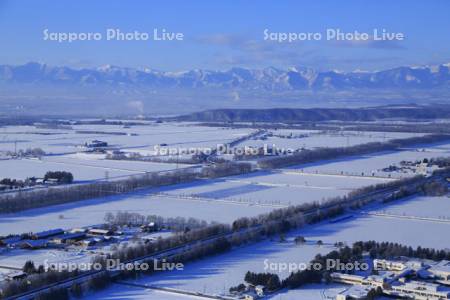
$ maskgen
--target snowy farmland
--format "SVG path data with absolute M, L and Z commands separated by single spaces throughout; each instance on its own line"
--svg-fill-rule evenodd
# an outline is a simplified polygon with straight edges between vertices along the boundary
M 352 218 L 336 222 L 327 221 L 292 232 L 287 235 L 285 242 L 280 242 L 277 237 L 253 245 L 241 247 L 231 252 L 219 255 L 185 265 L 184 271 L 167 272 L 149 276 L 145 276 L 131 282 L 142 285 L 151 285 L 168 287 L 176 289 L 212 294 L 225 294 L 229 287 L 242 283 L 247 271 L 276 273 L 283 279 L 289 274 L 285 271 L 279 272 L 265 268 L 270 264 L 283 263 L 294 263 L 298 264 L 307 263 L 317 254 L 324 254 L 333 251 L 335 242 L 343 242 L 349 245 L 354 242 L 371 240 L 396 242 L 406 245 L 428 247 L 439 249 L 447 249 L 450 245 L 448 240 L 444 238 L 450 229 L 450 222 L 442 222 L 426 220 L 416 220 L 377 216 L 356 213 Z M 308 285 L 299 290 L 281 291 L 278 295 L 273 295 L 270 299 L 325 299 L 332 296 L 345 289 L 344 286 L 334 285 Z M 387 211 L 398 210 L 412 213 L 425 206 L 429 211 L 443 209 L 448 209 L 450 205 L 450 197 L 417 197 L 382 207 Z M 94 295 L 101 299 L 111 299 L 111 297 L 129 297 L 119 290 L 115 284 L 104 291 Z M 154 291 L 133 288 L 134 294 L 138 297 L 153 295 Z M 304 236 L 308 242 L 303 245 L 296 245 L 293 240 L 298 235 Z M 316 246 L 319 240 L 323 241 L 323 246 Z M 375 208 L 372 212 L 376 212 L 380 208 Z M 435 203 L 442 203 L 436 208 Z M 161 299 L 165 299 L 163 294 Z
M 171 149 L 197 149 L 214 148 L 218 145 L 228 143 L 251 133 L 254 129 L 240 129 L 200 126 L 189 123 L 166 123 L 160 124 L 147 122 L 141 125 L 128 126 L 116 125 L 73 125 L 67 128 L 57 129 L 28 126 L 9 126 L 0 128 L 0 152 L 14 152 L 31 148 L 41 148 L 48 154 L 40 159 L 30 159 L 0 160 L 0 178 L 8 177 L 18 179 L 24 179 L 32 176 L 39 177 L 44 176 L 45 172 L 59 170 L 72 172 L 76 181 L 110 178 L 118 178 L 141 173 L 174 169 L 178 165 L 171 163 L 157 163 L 130 161 L 115 161 L 105 159 L 105 154 L 79 153 L 85 150 L 80 146 L 95 139 L 107 142 L 110 148 L 131 153 L 138 153 L 142 155 L 156 155 L 155 147 L 159 145 L 165 145 Z M 303 147 L 308 148 L 345 146 L 377 141 L 384 141 L 395 138 L 406 138 L 424 134 L 406 133 L 352 132 L 329 132 L 294 130 L 276 130 L 276 134 L 282 136 L 308 134 L 303 138 L 289 138 L 270 137 L 268 141 L 250 140 L 242 142 L 239 146 L 266 144 L 274 144 L 278 147 L 297 149 Z M 355 167 L 355 172 L 360 171 Z
M 218 144 L 233 140 L 251 132 L 251 129 L 212 128 L 183 123 L 169 123 L 157 124 L 153 123 L 151 124 L 131 126 L 130 128 L 125 128 L 121 125 L 73 125 L 71 129 L 47 129 L 37 128 L 33 126 L 10 126 L 0 128 L 0 151 L 13 151 L 15 150 L 39 147 L 49 154 L 63 154 L 72 153 L 80 151 L 79 147 L 85 143 L 95 139 L 105 141 L 112 147 L 122 149 L 148 152 L 153 150 L 155 145 L 166 144 L 171 146 L 202 147 L 213 147 Z
M 438 221 L 442 220 L 443 221 L 450 222 L 450 195 L 437 197 L 419 196 L 411 197 L 402 201 L 400 201 L 388 206 L 384 206 L 372 213 L 381 216 L 403 218 L 418 218 Z
M 268 212 L 276 208 L 297 204 L 317 202 L 338 196 L 342 196 L 359 187 L 385 182 L 391 179 L 366 176 L 347 176 L 324 174 L 310 174 L 298 173 L 299 169 L 313 173 L 318 170 L 324 173 L 342 170 L 355 173 L 361 170 L 384 167 L 391 163 L 407 159 L 415 159 L 440 156 L 450 150 L 450 144 L 440 144 L 413 148 L 403 151 L 384 153 L 344 159 L 337 161 L 325 161 L 320 163 L 268 172 L 260 172 L 252 174 L 196 182 L 155 189 L 145 190 L 128 194 L 88 200 L 0 216 L 0 223 L 9 224 L 8 228 L 1 226 L 0 234 L 15 233 L 43 230 L 57 227 L 68 228 L 102 223 L 106 212 L 131 211 L 147 215 L 154 214 L 169 217 L 192 217 L 204 220 L 229 223 L 240 217 L 257 215 Z M 93 162 L 101 166 L 101 162 Z M 414 151 L 418 149 L 426 151 Z
M 254 129 L 236 128 L 206 127 L 188 123 L 166 123 L 160 124 L 148 123 L 124 128 L 122 125 L 73 125 L 69 128 L 59 129 L 40 128 L 33 126 L 9 126 L 0 128 L 0 152 L 23 150 L 30 148 L 41 148 L 48 154 L 59 155 L 79 152 L 81 145 L 92 140 L 101 140 L 107 142 L 110 147 L 130 152 L 136 152 L 146 155 L 155 155 L 155 146 L 163 144 L 175 148 L 214 148 L 218 145 L 227 143 L 254 132 Z M 238 146 L 258 146 L 275 144 L 276 147 L 297 149 L 302 147 L 307 148 L 348 146 L 377 141 L 385 141 L 397 138 L 406 138 L 424 134 L 408 133 L 354 132 L 341 131 L 337 132 L 330 132 L 295 130 L 278 130 L 273 133 L 284 136 L 290 134 L 297 135 L 309 135 L 301 138 L 290 138 L 270 137 L 266 140 L 248 140 L 243 142 Z
M 68 171 L 73 173 L 75 181 L 80 181 L 109 178 L 116 178 L 149 172 L 169 170 L 184 166 L 182 164 L 111 160 L 105 159 L 105 154 L 84 153 L 81 145 L 95 139 L 107 142 L 110 148 L 131 152 L 137 152 L 143 154 L 154 154 L 156 145 L 165 144 L 171 147 L 179 147 L 214 148 L 217 144 L 229 142 L 249 133 L 251 130 L 242 129 L 212 128 L 182 124 L 153 124 L 137 125 L 130 128 L 124 128 L 118 125 L 75 125 L 70 129 L 44 129 L 31 126 L 12 126 L 0 128 L 0 153 L 13 152 L 30 148 L 40 148 L 48 154 L 40 159 L 35 158 L 5 159 L 0 160 L 0 178 L 24 179 L 28 177 L 42 177 L 48 171 Z
M 128 194 L 88 200 L 36 209 L 0 216 L 0 223 L 9 223 L 8 228 L 1 226 L 0 234 L 15 233 L 43 230 L 58 227 L 67 228 L 78 227 L 102 223 L 107 212 L 129 211 L 149 215 L 159 215 L 167 217 L 192 217 L 203 220 L 230 223 L 239 217 L 254 216 L 268 212 L 274 209 L 290 205 L 314 202 L 320 202 L 329 198 L 345 195 L 356 188 L 387 181 L 387 179 L 358 177 L 349 178 L 330 176 L 298 174 L 294 172 L 282 173 L 260 172 L 253 174 L 216 179 L 145 190 Z
M 342 177 L 317 174 L 303 174 L 295 172 L 283 171 L 279 172 L 259 172 L 247 175 L 235 176 L 193 184 L 185 188 L 173 189 L 166 192 L 166 194 L 185 198 L 189 197 L 201 199 L 224 200 L 254 204 L 255 205 L 278 205 L 282 206 L 295 205 L 313 202 L 320 202 L 324 200 L 338 196 L 344 196 L 354 189 L 388 181 L 388 179 L 381 178 L 357 177 Z
M 133 212 L 145 215 L 192 218 L 213 222 L 230 223 L 239 218 L 256 216 L 283 207 L 321 201 L 347 194 L 361 187 L 388 182 L 395 178 L 414 175 L 410 173 L 385 172 L 381 169 L 404 160 L 414 160 L 450 155 L 450 143 L 439 143 L 392 151 L 325 161 L 269 171 L 261 171 L 244 175 L 224 177 L 150 189 L 143 189 L 126 194 L 113 194 L 108 197 L 99 198 L 0 215 L 0 235 L 17 234 L 59 228 L 68 229 L 103 223 L 106 213 Z M 242 282 L 246 271 L 264 272 L 265 261 L 273 263 L 307 263 L 318 253 L 327 253 L 333 249 L 336 242 L 350 243 L 361 240 L 393 241 L 413 246 L 432 247 L 442 249 L 450 246 L 444 237 L 450 228 L 450 198 L 444 197 L 417 197 L 355 213 L 348 218 L 334 223 L 328 221 L 288 233 L 284 242 L 280 242 L 278 237 L 235 249 L 234 251 L 188 264 L 183 272 L 167 272 L 139 279 L 133 282 L 209 294 L 225 294 L 229 288 Z M 40 147 L 49 154 L 39 159 L 22 158 L 0 161 L 0 176 L 21 179 L 31 176 L 42 176 L 48 171 L 71 171 L 76 182 L 123 178 L 127 176 L 187 167 L 192 165 L 105 159 L 106 154 L 82 153 L 79 146 L 94 139 L 106 141 L 112 149 L 154 156 L 154 145 L 185 148 L 193 147 L 204 148 L 230 142 L 253 133 L 253 129 L 212 128 L 185 123 L 149 123 L 127 127 L 119 125 L 75 125 L 68 129 L 44 129 L 31 126 L 0 127 L 0 151 Z M 265 140 L 253 139 L 242 142 L 239 146 L 260 146 L 270 144 L 285 148 L 345 147 L 364 143 L 423 135 L 412 133 L 293 131 L 279 130 Z M 38 265 L 46 258 L 55 261 L 82 261 L 90 258 L 86 253 L 55 250 L 17 251 L 0 254 L 0 266 L 19 268 L 31 257 Z M 180 299 L 179 295 L 135 287 L 114 286 L 91 297 L 98 299 Z M 318 299 L 342 290 L 342 285 L 324 289 L 317 285 L 303 290 L 285 292 L 275 295 L 272 299 Z M 299 235 L 305 236 L 307 244 L 295 245 L 294 238 Z M 289 274 L 284 270 L 279 276 L 283 278 Z M 324 241 L 322 246 L 316 245 L 319 240 Z
M 55 249 L 40 249 L 31 251 L 24 249 L 16 249 L 12 251 L 3 253 L 0 256 L 0 270 L 9 268 L 12 269 L 21 269 L 28 260 L 33 260 L 36 266 L 48 264 L 47 265 L 65 262 L 77 264 L 90 262 L 93 256 L 88 251 Z
M 104 198 L 87 200 L 78 202 L 30 210 L 19 213 L 4 215 L 0 217 L 0 234 L 19 233 L 34 231 L 47 230 L 53 228 L 71 228 L 103 223 L 105 214 L 109 212 L 115 213 L 121 211 L 135 212 L 146 215 L 159 215 L 167 217 L 191 217 L 209 221 L 224 222 L 228 223 L 233 221 L 237 218 L 247 216 L 253 216 L 270 211 L 274 208 L 263 206 L 253 206 L 246 204 L 239 204 L 227 202 L 220 202 L 197 200 L 182 199 L 167 197 L 163 197 L 154 195 L 154 189 L 131 194 L 114 196 Z
M 425 134 L 417 133 L 389 132 L 388 133 L 380 132 L 360 132 L 338 131 L 299 130 L 292 130 L 283 129 L 279 130 L 270 130 L 271 135 L 270 135 L 265 139 L 253 139 L 246 141 L 239 145 L 239 147 L 247 146 L 258 147 L 262 147 L 265 145 L 275 145 L 275 147 L 281 148 L 300 149 L 298 148 L 313 149 L 323 147 L 344 147 L 373 142 L 384 142 L 390 140 L 422 136 Z

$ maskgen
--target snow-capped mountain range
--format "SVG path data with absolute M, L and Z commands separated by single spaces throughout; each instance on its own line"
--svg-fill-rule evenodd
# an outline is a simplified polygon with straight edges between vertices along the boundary
M 280 91 L 285 90 L 322 90 L 345 89 L 411 89 L 450 88 L 450 63 L 434 66 L 412 67 L 407 66 L 373 72 L 364 72 L 360 71 L 348 72 L 331 71 L 321 72 L 305 67 L 294 67 L 284 70 L 271 67 L 263 69 L 232 68 L 226 71 L 194 70 L 179 72 L 166 72 L 149 69 L 138 69 L 110 66 L 88 69 L 78 69 L 62 66 L 52 66 L 32 62 L 19 66 L 0 65 L 0 84 L 38 84 L 88 86 L 108 86 L 164 88 L 217 88 Z

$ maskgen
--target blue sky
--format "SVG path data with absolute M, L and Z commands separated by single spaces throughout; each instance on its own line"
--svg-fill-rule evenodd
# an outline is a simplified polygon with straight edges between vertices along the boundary
M 291 66 L 307 66 L 323 70 L 328 69 L 350 70 L 357 69 L 370 70 L 381 69 L 402 65 L 417 65 L 450 62 L 450 1 L 294 1 L 208 1 L 204 0 L 190 1 L 89 1 L 85 0 L 71 1 L 26 1 L 20 0 L 10 1 L 0 0 L 0 64 L 21 64 L 31 60 L 56 65 L 67 65 L 75 67 L 93 67 L 108 64 L 132 67 L 147 67 L 161 70 L 174 71 L 198 68 L 207 69 L 227 69 L 233 67 L 261 68 L 271 66 L 283 68 Z M 268 29 L 272 32 L 323 32 L 328 28 L 339 28 L 344 31 L 372 32 L 374 28 L 403 33 L 407 38 L 403 41 L 376 43 L 352 43 L 328 41 L 307 41 L 291 43 L 279 43 L 263 40 L 263 29 Z M 48 28 L 50 32 L 103 32 L 108 28 L 118 28 L 123 31 L 151 32 L 155 28 L 184 33 L 184 40 L 175 42 L 135 41 L 91 41 L 64 43 L 43 40 L 43 30 Z

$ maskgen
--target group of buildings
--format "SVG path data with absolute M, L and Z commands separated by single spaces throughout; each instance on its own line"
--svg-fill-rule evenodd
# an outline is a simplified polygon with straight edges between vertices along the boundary
M 90 246 L 96 243 L 107 241 L 113 241 L 116 233 L 110 230 L 97 228 L 78 228 L 67 231 L 57 228 L 59 229 L 54 229 L 35 233 L 16 235 L 0 239 L 0 247 L 3 247 L 7 249 L 15 249 L 19 248 L 26 249 L 36 249 L 49 248 L 53 247 L 58 248 L 69 245 Z
M 439 168 L 440 167 L 432 162 L 431 162 L 426 159 L 425 159 L 421 161 L 401 161 L 399 165 L 391 165 L 387 167 L 382 169 L 383 172 L 397 172 L 410 174 L 413 173 L 413 174 L 428 175 Z
M 13 235 L 0 237 L 0 253 L 7 255 L 13 255 L 17 252 L 20 257 L 24 252 L 30 251 L 29 260 L 33 261 L 35 256 L 39 262 L 43 252 L 39 250 L 48 250 L 54 253 L 61 251 L 65 252 L 78 253 L 81 257 L 86 255 L 86 257 L 93 253 L 103 253 L 104 249 L 108 249 L 111 245 L 138 238 L 145 243 L 155 242 L 163 227 L 154 222 L 150 222 L 140 226 L 110 226 L 106 224 L 64 230 L 59 228 L 32 233 L 26 233 L 19 235 Z M 0 266 L 0 282 L 5 281 L 9 281 L 23 278 L 28 275 L 22 269 L 22 265 L 13 264 L 6 266 Z M 80 258 L 81 262 L 85 258 Z
M 332 273 L 331 277 L 334 282 L 352 285 L 351 287 L 343 291 L 336 296 L 336 300 L 357 299 L 366 299 L 371 290 L 377 290 L 386 295 L 397 298 L 428 300 L 439 300 L 450 299 L 450 261 L 445 260 L 437 262 L 433 261 L 402 258 L 397 260 L 374 259 L 373 264 L 374 274 L 367 276 L 339 273 Z

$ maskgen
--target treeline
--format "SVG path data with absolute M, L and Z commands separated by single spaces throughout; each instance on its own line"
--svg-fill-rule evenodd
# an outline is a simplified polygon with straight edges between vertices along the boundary
M 435 165 L 436 165 L 440 168 L 445 168 L 450 167 L 450 157 L 435 157 L 437 158 L 432 158 L 428 160 L 429 163 Z
M 435 181 L 424 184 L 421 188 L 421 190 L 425 196 L 443 196 L 447 194 L 448 192 L 448 183 L 446 182 L 438 181 Z
M 135 153 L 131 153 L 127 154 L 123 153 L 115 154 L 107 154 L 105 159 L 118 160 L 135 161 L 150 162 L 167 163 L 190 164 L 199 164 L 205 162 L 207 155 L 202 153 L 198 154 L 194 154 L 189 157 L 181 157 L 181 158 L 176 155 L 171 155 L 173 156 L 167 155 L 160 156 L 150 155 L 143 155 L 137 152 Z
M 24 180 L 7 178 L 4 178 L 0 180 L 0 190 L 14 189 L 18 188 L 22 188 L 35 185 L 35 181 L 33 181 L 33 179 L 28 178 Z
M 146 216 L 138 213 L 122 212 L 118 212 L 115 214 L 109 212 L 105 214 L 104 220 L 111 226 L 138 226 L 147 225 L 153 222 L 159 227 L 163 227 L 172 231 L 178 232 L 187 231 L 194 229 L 206 227 L 210 224 L 205 221 L 194 218 L 174 217 L 173 218 L 169 217 L 168 218 L 156 215 L 148 215 Z
M 10 190 L 15 189 L 36 186 L 39 178 L 33 177 L 29 177 L 24 180 L 7 178 L 0 179 L 0 191 L 10 189 Z M 44 176 L 43 182 L 46 182 L 51 179 L 56 180 L 58 184 L 67 184 L 73 182 L 73 177 L 72 173 L 64 171 L 48 171 Z
M 355 243 L 352 247 L 362 249 L 363 252 L 368 252 L 371 258 L 390 259 L 397 257 L 404 256 L 414 258 L 424 259 L 428 259 L 436 261 L 443 260 L 450 260 L 450 251 L 447 249 L 439 250 L 432 248 L 424 248 L 419 246 L 415 249 L 410 246 L 403 245 L 398 243 L 388 242 L 364 241 L 360 241 Z
M 284 166 L 309 163 L 322 160 L 333 159 L 346 156 L 359 155 L 383 151 L 396 150 L 402 147 L 418 144 L 424 144 L 433 143 L 450 140 L 450 135 L 444 134 L 434 134 L 425 136 L 406 138 L 408 139 L 396 139 L 385 142 L 373 142 L 347 147 L 325 148 L 321 148 L 313 150 L 307 149 L 295 153 L 291 155 L 272 157 L 259 161 L 258 166 L 265 169 L 284 167 Z
M 24 150 L 22 149 L 17 150 L 19 151 L 6 151 L 6 155 L 8 156 L 17 157 L 37 157 L 39 158 L 45 155 L 46 154 L 45 151 L 40 148 L 28 148 Z
M 49 180 L 55 180 L 59 183 L 63 184 L 67 184 L 72 183 L 74 178 L 72 173 L 71 172 L 63 171 L 49 171 L 45 174 L 44 178 L 44 182 L 48 181 Z
M 82 200 L 113 195 L 130 192 L 140 188 L 148 188 L 188 182 L 204 178 L 213 178 L 246 173 L 251 171 L 251 165 L 247 163 L 234 163 L 228 162 L 204 167 L 201 172 L 196 172 L 191 169 L 181 169 L 170 171 L 163 173 L 150 173 L 143 175 L 130 177 L 125 179 L 119 180 L 98 182 L 68 186 L 26 191 L 19 191 L 15 193 L 0 195 L 0 213 L 8 213 L 52 205 L 72 202 Z

